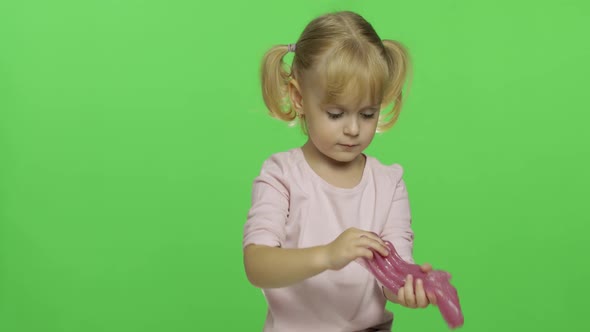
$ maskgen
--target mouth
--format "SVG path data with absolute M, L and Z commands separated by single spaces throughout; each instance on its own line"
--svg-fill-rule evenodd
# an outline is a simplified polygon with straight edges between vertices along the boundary
M 357 147 L 360 144 L 339 144 L 339 145 L 344 147 L 349 148 Z

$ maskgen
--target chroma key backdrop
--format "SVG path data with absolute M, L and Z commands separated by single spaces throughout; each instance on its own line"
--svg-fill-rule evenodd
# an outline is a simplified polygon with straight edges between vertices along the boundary
M 263 53 L 273 45 L 294 43 L 309 20 L 330 11 L 353 10 L 367 18 L 382 37 L 405 43 L 412 57 L 413 77 L 399 121 L 390 131 L 377 135 L 367 153 L 387 164 L 402 164 L 410 200 L 415 235 L 414 260 L 451 272 L 465 318 L 464 331 L 562 331 L 584 330 L 588 297 L 588 225 L 590 122 L 588 100 L 590 8 L 588 1 L 394 1 L 310 0 L 288 1 L 120 1 L 27 0 L 0 2 L 0 332 L 101 332 L 262 331 L 267 308 L 262 292 L 247 282 L 242 261 L 242 234 L 250 203 L 253 182 L 264 160 L 274 153 L 302 145 L 306 138 L 299 129 L 269 117 L 262 101 L 258 70 Z M 437 308 L 409 309 L 388 303 L 395 316 L 394 331 L 444 331 L 449 330 Z

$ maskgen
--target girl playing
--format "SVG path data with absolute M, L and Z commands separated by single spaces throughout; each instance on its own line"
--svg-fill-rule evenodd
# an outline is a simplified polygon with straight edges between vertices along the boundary
M 252 203 L 244 229 L 243 243 L 245 271 L 250 282 L 263 290 L 269 307 L 263 331 L 390 331 L 394 315 L 385 308 L 387 300 L 409 308 L 423 308 L 435 302 L 434 296 L 425 293 L 421 281 L 408 276 L 404 287 L 395 295 L 382 286 L 357 260 L 373 257 L 371 249 L 383 255 L 388 255 L 384 240 L 391 241 L 402 258 L 412 263 L 413 234 L 407 190 L 403 178 L 403 168 L 398 164 L 384 165 L 374 158 L 363 153 L 373 139 L 376 132 L 390 129 L 398 118 L 402 105 L 402 87 L 410 70 L 409 56 L 404 46 L 399 42 L 381 39 L 364 18 L 352 12 L 337 12 L 318 17 L 308 24 L 296 44 L 275 46 L 265 54 L 262 65 L 262 88 L 264 101 L 273 116 L 286 121 L 299 120 L 309 139 L 303 146 L 272 155 L 264 162 L 260 174 L 253 182 Z M 295 52 L 291 69 L 286 71 L 283 58 L 289 52 Z M 426 272 L 433 268 L 425 263 L 421 268 Z M 382 111 L 390 104 L 395 105 L 388 111 Z

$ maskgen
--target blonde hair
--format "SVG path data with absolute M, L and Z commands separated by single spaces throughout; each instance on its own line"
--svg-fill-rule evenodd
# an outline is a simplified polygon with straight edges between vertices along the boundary
M 271 116 L 291 123 L 297 118 L 297 114 L 291 104 L 288 93 L 288 86 L 291 78 L 297 78 L 299 83 L 305 71 L 315 67 L 323 74 L 326 91 L 324 102 L 331 103 L 351 90 L 361 94 L 368 94 L 375 101 L 381 100 L 382 109 L 393 103 L 393 107 L 387 112 L 381 112 L 377 131 L 382 132 L 391 128 L 397 121 L 403 105 L 402 89 L 407 78 L 411 79 L 411 61 L 406 47 L 398 41 L 390 40 L 381 40 L 371 25 L 361 16 L 349 11 L 325 14 L 311 21 L 305 28 L 297 42 L 294 56 L 290 68 L 283 59 L 289 52 L 289 45 L 276 45 L 264 54 L 261 66 L 261 81 L 263 98 Z M 324 65 L 318 69 L 320 61 Z

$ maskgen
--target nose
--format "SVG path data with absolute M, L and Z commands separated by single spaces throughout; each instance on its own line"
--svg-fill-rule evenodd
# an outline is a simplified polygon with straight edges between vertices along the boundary
M 351 119 L 345 123 L 344 132 L 346 135 L 353 136 L 358 136 L 360 130 L 358 120 L 356 117 L 351 117 Z

